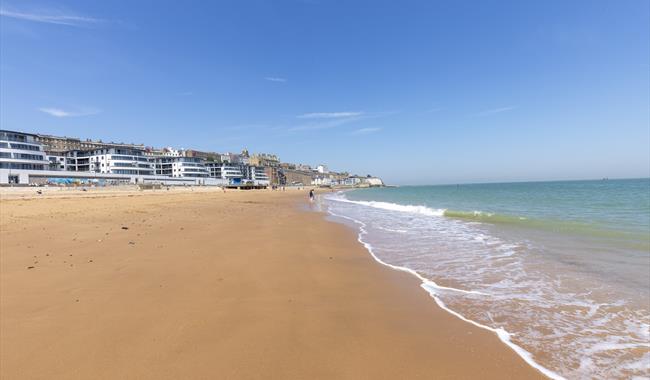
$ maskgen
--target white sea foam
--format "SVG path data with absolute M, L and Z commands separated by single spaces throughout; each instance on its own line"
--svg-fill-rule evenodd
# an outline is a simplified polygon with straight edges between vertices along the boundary
M 328 197 L 327 199 L 334 201 L 343 202 L 361 205 L 385 210 L 405 212 L 431 216 L 443 216 L 446 209 L 433 209 L 425 206 L 411 205 L 401 205 L 387 202 L 369 201 L 354 201 L 338 196 L 340 197 Z
M 403 233 L 408 233 L 408 230 L 402 229 L 393 229 L 385 227 L 378 227 L 379 229 L 390 232 Z
M 405 206 L 386 202 L 354 201 L 346 199 L 344 194 L 326 195 L 326 209 L 331 215 L 353 221 L 359 228 L 358 239 L 376 261 L 393 269 L 410 273 L 420 279 L 422 286 L 439 306 L 464 321 L 493 332 L 529 364 L 551 378 L 614 378 L 644 376 L 648 373 L 643 361 L 648 359 L 648 322 L 650 317 L 645 309 L 636 309 L 611 294 L 613 288 L 599 278 L 589 279 L 582 273 L 567 272 L 557 268 L 557 263 L 549 259 L 546 250 L 527 240 L 518 240 L 494 234 L 492 229 L 482 224 L 441 217 L 445 210 L 416 206 Z M 535 359 L 541 352 L 548 358 L 543 364 Z
M 374 254 L 372 246 L 363 240 L 363 236 L 368 232 L 365 229 L 366 225 L 362 221 L 329 211 L 331 215 L 353 221 L 359 225 L 358 241 L 363 245 L 377 262 L 392 269 L 409 273 L 422 281 L 421 287 L 426 290 L 440 307 L 451 314 L 475 326 L 492 332 L 496 334 L 502 342 L 512 349 L 530 365 L 552 379 L 561 380 L 566 378 L 546 368 L 535 361 L 530 353 L 521 347 L 513 343 L 510 338 L 512 335 L 502 328 L 493 328 L 482 324 L 467 318 L 461 314 L 449 308 L 445 304 L 438 296 L 439 290 L 486 296 L 489 294 L 476 291 L 440 286 L 433 281 L 425 278 L 415 271 L 409 268 L 400 266 L 393 265 L 383 261 Z

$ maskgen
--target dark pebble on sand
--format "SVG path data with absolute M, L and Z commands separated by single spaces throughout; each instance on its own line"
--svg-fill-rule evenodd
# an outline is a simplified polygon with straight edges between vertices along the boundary
M 32 269 L 36 267 L 33 266 L 28 266 L 27 269 Z

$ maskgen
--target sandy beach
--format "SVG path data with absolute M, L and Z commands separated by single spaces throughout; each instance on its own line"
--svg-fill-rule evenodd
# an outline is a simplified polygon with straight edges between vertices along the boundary
M 304 191 L 221 191 L 198 189 L 176 189 L 169 191 L 50 191 L 38 197 L 22 197 L 22 193 L 4 191 L 0 204 L 0 375 L 1 379 L 413 379 L 517 379 L 542 377 L 493 334 L 470 325 L 440 309 L 411 275 L 394 271 L 375 262 L 356 239 L 356 233 L 348 227 L 327 220 L 322 213 L 309 211 Z

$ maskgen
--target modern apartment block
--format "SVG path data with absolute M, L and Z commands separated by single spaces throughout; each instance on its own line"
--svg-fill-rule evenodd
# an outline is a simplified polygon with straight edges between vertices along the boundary
M 210 177 L 213 178 L 226 180 L 230 184 L 240 183 L 244 178 L 244 174 L 240 165 L 228 163 L 229 162 L 207 162 L 206 165 Z
M 17 171 L 22 170 L 38 170 L 40 171 L 48 169 L 50 163 L 46 156 L 41 144 L 36 141 L 36 135 L 26 133 L 4 130 L 0 130 L 0 169 L 5 169 L 0 177 L 0 183 L 19 183 L 20 179 Z
M 48 151 L 47 154 L 47 158 L 49 161 L 49 170 L 65 171 L 67 167 L 66 162 L 67 164 L 67 157 L 66 159 L 67 153 L 65 152 L 56 152 Z
M 205 178 L 209 177 L 208 170 L 205 165 L 205 160 L 201 157 L 191 155 L 190 152 L 183 149 L 176 149 L 169 147 L 161 150 L 150 150 L 145 153 L 152 164 L 156 175 L 170 176 L 177 178 Z
M 172 177 L 195 178 L 205 178 L 209 176 L 208 170 L 205 166 L 203 159 L 196 157 L 174 157 L 172 163 Z
M 315 169 L 305 165 L 282 163 L 275 154 L 250 154 L 245 148 L 241 153 L 221 153 L 169 148 L 155 149 L 141 145 L 85 140 L 74 138 L 34 134 L 5 130 L 0 130 L 0 184 L 95 183 L 148 183 L 231 186 L 245 188 L 257 188 L 272 185 L 315 185 L 319 186 L 352 185 L 383 186 L 381 179 L 368 177 L 358 181 L 350 180 L 348 173 L 330 172 L 324 164 Z
M 140 175 L 154 175 L 153 166 L 148 157 L 144 156 L 144 151 L 139 149 L 125 148 L 103 148 L 105 149 L 85 150 L 74 150 L 68 151 L 63 154 L 58 154 L 54 152 L 50 152 L 49 159 L 52 165 L 51 170 L 60 170 L 76 172 L 83 172 L 107 174 Z
M 245 171 L 244 175 L 246 179 L 250 180 L 256 183 L 267 185 L 271 184 L 270 183 L 270 179 L 266 173 L 266 169 L 264 167 L 247 165 L 243 167 Z
M 206 182 L 188 178 L 175 180 L 167 176 L 156 176 L 152 160 L 146 156 L 144 147 L 130 144 L 104 144 L 100 142 L 82 141 L 78 139 L 60 138 L 6 130 L 0 130 L 0 184 L 43 184 L 63 181 L 67 183 L 76 181 L 86 183 L 137 183 L 152 182 L 170 184 L 206 184 Z
M 154 175 L 154 166 L 150 159 L 144 155 L 144 149 L 120 148 L 110 148 L 108 149 L 98 149 L 93 151 L 81 152 L 82 158 L 76 159 L 86 162 L 86 158 L 82 156 L 87 156 L 88 167 L 89 171 L 96 173 L 116 174 L 137 175 Z

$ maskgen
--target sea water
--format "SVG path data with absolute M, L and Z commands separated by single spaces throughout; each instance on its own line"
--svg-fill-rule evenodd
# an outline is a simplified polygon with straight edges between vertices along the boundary
M 551 378 L 650 378 L 650 179 L 614 180 L 426 186 L 362 189 L 328 194 L 323 197 L 326 210 L 335 217 L 354 222 L 359 230 L 359 239 L 377 260 L 393 268 L 410 272 L 422 279 L 422 286 L 441 307 L 466 321 L 494 332 L 529 363 Z

